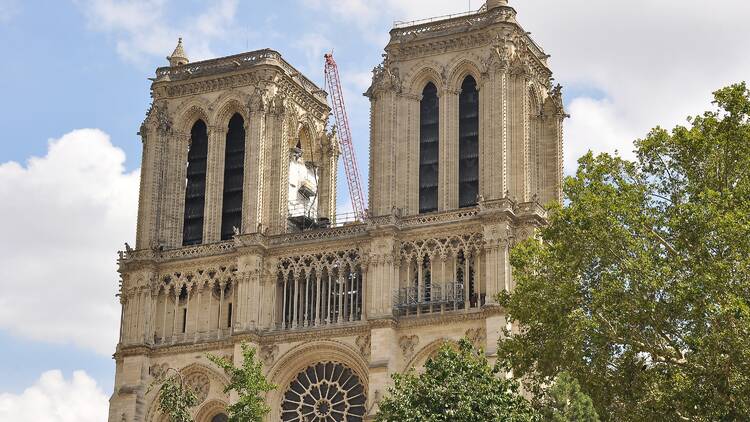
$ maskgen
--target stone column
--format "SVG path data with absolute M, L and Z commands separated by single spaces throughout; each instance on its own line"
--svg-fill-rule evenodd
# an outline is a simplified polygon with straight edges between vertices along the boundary
M 236 326 L 234 332 L 255 330 L 259 325 L 259 310 L 262 305 L 263 284 L 261 275 L 264 273 L 263 268 L 263 260 L 262 251 L 258 248 L 252 248 L 243 249 L 238 260 L 238 280 L 236 293 L 237 297 L 234 307 Z
M 392 386 L 391 374 L 401 370 L 398 366 L 399 363 L 397 358 L 401 353 L 398 346 L 398 338 L 396 330 L 388 324 L 377 325 L 370 331 L 370 340 L 371 348 L 369 356 L 369 380 L 367 403 L 366 407 L 368 411 L 365 420 L 372 421 L 379 408 L 378 405 L 387 392 L 388 387 Z
M 203 236 L 203 243 L 213 243 L 220 240 L 221 222 L 223 203 L 224 167 L 227 128 L 212 125 L 208 129 L 208 150 L 206 180 L 205 195 Z
M 396 240 L 394 234 L 390 232 L 375 234 L 370 247 L 369 263 L 365 277 L 368 288 L 367 293 L 367 302 L 369 306 L 366 313 L 370 319 L 393 318 L 393 292 L 398 286 L 398 261 L 395 256 L 398 252 L 396 248 Z
M 159 203 L 159 189 L 161 185 L 162 169 L 162 140 L 157 131 L 144 125 L 139 132 L 142 138 L 143 146 L 139 195 L 139 201 L 136 242 L 136 249 L 146 249 L 154 245 L 158 223 L 157 218 Z
M 509 271 L 509 237 L 511 234 L 511 228 L 508 222 L 502 221 L 488 221 L 484 226 L 484 230 L 485 274 L 486 302 L 488 305 L 497 304 L 496 296 L 502 291 L 509 291 L 509 280 L 510 276 Z
M 438 190 L 439 194 L 439 210 L 441 211 L 457 209 L 459 204 L 458 195 L 458 187 L 459 169 L 458 165 L 459 157 L 459 127 L 458 123 L 459 103 L 459 98 L 460 90 L 446 90 L 440 99 L 440 166 L 439 175 L 440 185 Z
M 336 196 L 339 149 L 336 143 L 337 139 L 331 136 L 323 135 L 321 138 L 322 152 L 319 157 L 318 166 L 318 197 L 317 204 L 318 216 L 322 218 L 329 218 L 332 224 L 335 223 L 336 205 Z
M 168 247 L 181 247 L 183 236 L 184 209 L 187 161 L 190 138 L 190 133 L 176 132 L 169 140 L 166 168 L 164 182 L 164 208 L 161 212 L 161 222 L 160 227 L 162 231 L 159 236 L 160 242 Z
M 546 100 L 543 107 L 543 114 L 540 124 L 539 155 L 540 153 L 540 191 L 539 198 L 542 205 L 554 200 L 562 203 L 563 153 L 563 120 L 567 116 L 562 106 L 562 97 L 559 89 L 555 89 Z
M 264 192 L 263 201 L 263 209 L 260 220 L 264 227 L 269 227 L 271 235 L 286 231 L 286 220 L 288 213 L 288 205 L 287 201 L 288 191 L 289 147 L 287 143 L 287 130 L 285 122 L 286 108 L 283 97 L 278 95 L 273 100 L 269 111 L 266 115 L 266 123 L 267 131 L 265 151 L 265 161 L 262 167 L 265 171 L 263 185 Z
M 524 69 L 520 66 L 511 70 L 509 92 L 509 106 L 510 123 L 508 128 L 509 134 L 509 151 L 506 163 L 508 167 L 510 198 L 520 202 L 525 202 L 527 191 L 526 169 L 528 161 L 527 151 L 528 141 L 527 79 Z
M 266 149 L 266 114 L 262 98 L 259 93 L 249 104 L 249 117 L 245 124 L 245 130 L 246 136 L 243 186 L 243 202 L 242 233 L 253 233 L 257 231 L 257 225 L 261 220 L 263 205 L 265 198 L 263 187 L 265 183 Z
M 419 214 L 419 182 L 420 176 L 419 172 L 420 160 L 420 107 L 421 95 L 404 95 L 402 101 L 406 107 L 406 116 L 401 116 L 402 119 L 408 118 L 408 130 L 403 142 L 406 148 L 406 154 L 400 156 L 402 160 L 406 165 L 406 169 L 404 183 L 406 183 L 406 190 L 403 205 L 403 209 L 404 215 L 415 215 Z
M 409 142 L 411 125 L 410 116 L 413 100 L 411 96 L 401 94 L 396 96 L 395 112 L 397 117 L 394 120 L 395 124 L 392 144 L 394 169 L 392 167 L 393 175 L 391 188 L 393 192 L 392 205 L 404 211 L 408 209 L 409 203 L 410 182 L 408 177 L 410 164 L 409 162 L 411 146 Z

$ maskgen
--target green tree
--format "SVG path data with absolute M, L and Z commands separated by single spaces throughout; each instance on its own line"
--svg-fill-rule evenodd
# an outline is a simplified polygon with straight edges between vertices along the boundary
M 750 94 L 745 84 L 737 84 L 715 92 L 715 108 L 669 131 L 657 127 L 636 144 L 637 159 L 631 162 L 608 154 L 582 156 L 576 176 L 565 179 L 566 205 L 552 210 L 550 224 L 539 232 L 541 240 L 528 240 L 515 247 L 511 256 L 517 286 L 513 294 L 500 299 L 521 331 L 499 344 L 499 355 L 538 394 L 560 371 L 568 371 L 591 397 L 601 419 L 607 421 L 750 421 Z
M 377 418 L 378 422 L 470 422 L 483 421 L 524 422 L 537 420 L 535 414 L 527 400 L 518 393 L 518 383 L 511 379 L 506 379 L 500 372 L 499 368 L 490 366 L 483 353 L 474 349 L 470 342 L 464 339 L 459 344 L 457 349 L 446 344 L 438 352 L 436 358 L 427 360 L 424 373 L 418 374 L 413 370 L 407 373 L 393 375 L 395 386 L 389 389 L 388 396 L 381 401 Z
M 599 418 L 593 405 L 591 398 L 581 391 L 579 383 L 567 373 L 564 372 L 559 375 L 552 386 L 544 392 L 540 402 L 540 408 L 545 421 L 558 422 L 599 422 Z
M 239 397 L 237 402 L 229 406 L 228 410 L 230 422 L 262 422 L 264 417 L 272 410 L 265 402 L 264 397 L 266 393 L 275 389 L 276 385 L 270 383 L 265 377 L 262 371 L 262 363 L 256 360 L 256 349 L 242 342 L 243 365 L 239 368 L 235 367 L 233 363 L 224 358 L 212 355 L 208 356 L 209 360 L 221 368 L 228 374 L 230 381 L 225 390 L 226 392 L 235 391 Z
M 166 377 L 160 384 L 158 396 L 159 404 L 159 410 L 164 414 L 168 416 L 170 422 L 194 422 L 190 412 L 190 408 L 198 404 L 196 396 L 192 390 L 184 384 L 181 374 L 176 371 L 174 375 Z

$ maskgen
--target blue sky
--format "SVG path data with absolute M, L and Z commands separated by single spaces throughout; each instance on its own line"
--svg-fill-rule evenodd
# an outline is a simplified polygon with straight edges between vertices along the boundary
M 0 102 L 0 261 L 0 281 L 0 408 L 19 412 L 30 402 L 26 389 L 53 395 L 60 387 L 96 402 L 89 420 L 101 420 L 113 382 L 114 366 L 111 359 L 117 333 L 115 251 L 134 238 L 141 142 L 136 134 L 149 104 L 149 80 L 157 66 L 163 66 L 179 35 L 184 37 L 187 54 L 194 60 L 273 47 L 311 79 L 322 86 L 322 54 L 333 49 L 340 67 L 361 170 L 366 173 L 369 103 L 363 96 L 394 21 L 434 16 L 479 8 L 482 0 L 274 0 L 0 0 L 0 92 L 5 100 Z M 572 117 L 565 122 L 565 172 L 575 171 L 575 159 L 589 149 L 629 153 L 633 141 L 655 125 L 672 126 L 708 107 L 712 90 L 750 76 L 750 60 L 745 43 L 750 37 L 750 2 L 735 0 L 713 1 L 711 15 L 705 15 L 705 2 L 696 0 L 570 1 L 510 0 L 519 12 L 519 21 L 549 53 L 557 81 L 563 84 L 567 108 Z M 36 420 L 59 421 L 53 410 L 37 409 Z M 339 205 L 346 206 L 346 187 L 340 174 Z

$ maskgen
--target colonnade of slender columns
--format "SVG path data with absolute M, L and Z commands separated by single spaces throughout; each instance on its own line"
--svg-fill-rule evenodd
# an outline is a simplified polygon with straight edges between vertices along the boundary
M 219 338 L 229 334 L 233 325 L 231 312 L 234 292 L 233 283 L 224 281 L 217 281 L 209 283 L 198 283 L 160 290 L 157 294 L 152 295 L 151 310 L 147 316 L 145 339 L 147 343 L 160 343 L 186 341 L 197 341 L 202 339 Z
M 395 309 L 399 312 L 406 315 L 460 310 L 468 310 L 474 308 L 479 308 L 485 304 L 486 288 L 482 280 L 482 255 L 475 250 L 463 250 L 449 255 L 438 253 L 411 256 L 402 260 L 400 290 L 394 294 Z
M 291 271 L 279 274 L 279 284 L 278 289 L 281 296 L 280 310 L 281 316 L 278 320 L 278 328 L 287 329 L 294 329 L 346 323 L 361 320 L 362 315 L 363 289 L 364 285 L 361 271 L 357 268 L 352 269 L 349 265 L 335 268 L 312 269 L 308 271 Z

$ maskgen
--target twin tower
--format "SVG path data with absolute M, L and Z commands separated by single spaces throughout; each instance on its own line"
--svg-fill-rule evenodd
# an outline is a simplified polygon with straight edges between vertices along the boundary
M 192 411 L 197 422 L 225 422 L 225 408 L 237 397 L 224 393 L 227 375 L 207 361 L 206 353 L 227 356 L 240 364 L 242 341 L 256 347 L 268 379 L 280 387 L 265 397 L 272 409 L 268 421 L 360 421 L 372 419 L 394 373 L 422 366 L 442 344 L 467 337 L 492 357 L 507 316 L 495 300 L 500 291 L 514 289 L 508 252 L 516 241 L 529 236 L 546 221 L 545 203 L 561 200 L 563 107 L 560 89 L 552 86 L 546 54 L 516 22 L 516 11 L 503 0 L 490 0 L 479 11 L 432 20 L 396 24 L 366 95 L 371 102 L 368 220 L 350 221 L 336 214 L 338 139 L 328 127 L 328 95 L 272 50 L 262 50 L 190 64 L 181 42 L 152 82 L 153 104 L 141 128 L 143 154 L 136 247 L 120 253 L 122 320 L 116 359 L 116 378 L 109 420 L 163 422 L 152 385 L 173 368 L 198 395 L 199 403 Z

